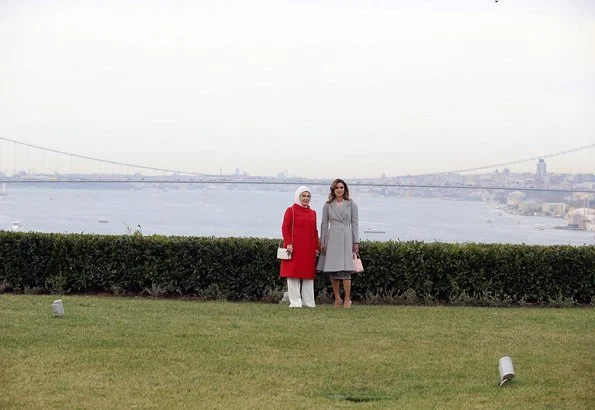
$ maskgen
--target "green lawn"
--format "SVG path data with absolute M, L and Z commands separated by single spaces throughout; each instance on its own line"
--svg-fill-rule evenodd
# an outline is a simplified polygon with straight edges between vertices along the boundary
M 312 309 L 293 309 L 275 304 L 208 302 L 137 298 L 64 296 L 65 317 L 53 318 L 50 305 L 56 296 L 2 295 L 0 301 L 0 408 L 238 408 L 300 409 L 349 408 L 539 408 L 595 408 L 595 317 L 593 308 L 484 308 L 374 306 L 355 305 L 350 311 L 325 305 Z M 498 358 L 511 355 L 517 378 L 499 388 Z

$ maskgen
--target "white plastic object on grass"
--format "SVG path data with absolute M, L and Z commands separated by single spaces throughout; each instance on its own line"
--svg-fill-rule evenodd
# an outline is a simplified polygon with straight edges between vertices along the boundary
M 513 379 L 515 376 L 514 370 L 511 357 L 507 356 L 499 358 L 500 387 L 506 382 Z
M 52 311 L 55 317 L 56 316 L 63 316 L 64 314 L 64 310 L 63 303 L 61 299 L 58 299 L 53 302 L 51 306 L 52 307 Z

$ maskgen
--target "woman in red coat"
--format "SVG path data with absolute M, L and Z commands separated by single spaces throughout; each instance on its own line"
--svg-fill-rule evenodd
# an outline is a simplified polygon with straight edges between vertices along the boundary
M 296 190 L 294 197 L 294 204 L 285 211 L 282 226 L 282 233 L 285 246 L 291 256 L 291 260 L 282 260 L 280 276 L 287 278 L 290 307 L 315 307 L 314 288 L 314 280 L 316 273 L 315 260 L 319 252 L 319 243 L 316 216 L 316 212 L 310 208 L 311 193 L 307 187 L 302 186 Z

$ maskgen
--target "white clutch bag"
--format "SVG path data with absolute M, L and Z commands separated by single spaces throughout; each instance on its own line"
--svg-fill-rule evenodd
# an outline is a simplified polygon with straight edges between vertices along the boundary
M 282 260 L 289 260 L 291 259 L 291 255 L 286 248 L 281 247 L 281 245 L 283 241 L 280 241 L 279 244 L 277 251 L 277 259 Z M 295 214 L 293 213 L 292 216 L 292 243 L 293 241 L 293 236 L 294 220 Z
M 277 259 L 284 260 L 289 260 L 291 259 L 291 255 L 292 254 L 288 253 L 287 248 L 278 247 L 277 252 Z

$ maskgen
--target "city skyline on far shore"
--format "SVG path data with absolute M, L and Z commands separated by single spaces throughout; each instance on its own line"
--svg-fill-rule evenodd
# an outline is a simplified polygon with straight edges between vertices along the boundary
M 214 181 L 219 177 L 248 178 L 247 181 L 260 178 L 267 180 L 279 179 L 283 180 L 288 179 L 319 180 L 329 178 L 321 176 L 310 177 L 288 173 L 287 171 L 281 171 L 274 175 L 253 175 L 238 168 L 226 173 L 220 167 L 219 174 L 207 174 L 186 172 L 182 170 L 163 169 L 140 165 L 111 163 L 104 163 L 102 159 L 82 158 L 81 161 L 97 162 L 98 167 L 96 171 L 87 172 L 73 169 L 71 160 L 70 169 L 62 168 L 60 172 L 47 169 L 43 173 L 31 168 L 27 169 L 16 168 L 2 172 L 2 153 L 0 149 L 0 175 L 10 180 L 31 179 L 35 180 L 44 176 L 81 176 L 98 177 L 110 175 L 119 180 L 123 178 L 146 177 L 152 179 L 162 177 L 164 182 L 179 177 L 189 181 L 199 177 L 204 177 Z M 566 178 L 574 176 L 595 176 L 595 172 L 583 171 L 578 167 L 578 172 L 562 172 L 552 168 L 545 158 L 536 157 L 524 160 L 481 167 L 455 170 L 451 170 L 444 172 L 400 175 L 385 175 L 366 177 L 353 177 L 352 180 L 365 180 L 415 178 L 422 178 L 428 176 L 469 178 L 501 175 L 505 177 L 518 175 L 525 177 L 533 175 L 537 181 L 544 183 L 549 182 L 551 177 L 557 177 L 562 176 Z M 581 151 L 590 150 L 592 147 L 583 147 L 572 151 Z M 55 155 L 64 158 L 69 157 L 68 152 Z M 523 164 L 522 170 L 518 168 L 519 163 Z

